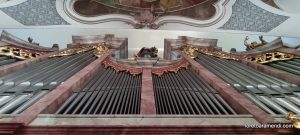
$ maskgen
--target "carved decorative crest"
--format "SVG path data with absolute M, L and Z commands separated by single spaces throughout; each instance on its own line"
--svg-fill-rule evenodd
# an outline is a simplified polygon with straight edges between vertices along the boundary
M 34 58 L 46 52 L 39 52 L 31 50 L 21 48 L 12 46 L 0 46 L 0 55 L 5 56 L 10 56 L 10 57 L 22 60 L 33 58 Z
M 59 57 L 72 55 L 81 53 L 89 51 L 94 50 L 94 55 L 98 57 L 99 57 L 108 52 L 109 50 L 108 46 L 104 43 L 100 44 L 92 45 L 84 45 L 74 48 L 70 48 L 64 51 L 62 51 L 58 53 L 51 56 L 50 57 L 50 58 L 55 57 Z
M 199 48 L 191 46 L 192 45 L 187 45 L 182 47 L 182 52 L 188 56 L 194 59 L 195 58 L 196 58 L 198 54 Z
M 220 58 L 224 59 L 235 60 L 239 60 L 239 59 L 232 55 L 221 50 L 212 50 L 208 48 L 199 48 L 198 52 L 208 55 L 209 55 Z
M 121 65 L 110 60 L 106 60 L 102 62 L 104 63 L 102 64 L 106 67 L 104 68 L 111 68 L 118 72 L 123 71 L 123 72 L 127 72 L 132 75 L 134 76 L 138 75 L 142 73 L 142 68 L 140 68 L 128 66 Z
M 162 75 L 165 73 L 172 72 L 176 73 L 180 70 L 183 69 L 187 69 L 190 64 L 188 61 L 184 60 L 180 62 L 173 65 L 168 66 L 166 67 L 152 68 L 152 73 L 155 75 L 161 76 Z
M 267 53 L 260 55 L 251 57 L 247 57 L 246 60 L 252 61 L 256 61 L 254 62 L 265 64 L 263 63 L 268 63 L 276 61 L 280 61 L 289 60 L 295 58 L 299 58 L 299 56 L 296 56 L 292 54 L 290 54 L 279 52 L 270 52 L 272 53 Z
M 294 127 L 299 129 L 300 127 L 300 117 L 298 117 L 294 114 L 291 112 L 289 112 L 287 116 L 287 119 L 292 122 L 292 123 Z

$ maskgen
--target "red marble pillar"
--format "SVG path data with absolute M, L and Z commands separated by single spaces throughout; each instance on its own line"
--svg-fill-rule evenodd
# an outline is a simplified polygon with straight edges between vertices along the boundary
M 142 84 L 141 101 L 141 107 L 140 114 L 143 115 L 155 115 L 156 113 L 155 103 L 154 94 L 152 79 L 152 75 L 151 68 L 143 68 L 142 79 Z
M 112 51 L 110 51 L 110 52 L 106 54 L 94 61 L 67 80 L 62 84 L 61 84 L 34 104 L 28 108 L 20 114 L 13 119 L 12 118 L 12 122 L 21 123 L 22 123 L 27 126 L 31 122 L 41 113 L 53 113 L 70 97 L 74 90 L 75 90 L 86 83 L 85 82 L 91 79 L 97 70 L 101 65 L 102 61 L 106 59 L 109 55 L 111 55 Z
M 261 109 L 253 103 L 246 97 L 242 95 L 232 87 L 230 86 L 225 82 L 221 79 L 212 73 L 207 69 L 203 66 L 188 56 L 182 53 L 181 53 L 183 57 L 184 58 L 188 60 L 192 67 L 197 73 L 198 75 L 203 77 L 212 87 L 220 93 L 220 94 L 234 110 L 241 114 L 249 114 L 253 115 L 255 119 L 261 123 L 276 123 L 275 119 L 274 119 L 268 114 Z

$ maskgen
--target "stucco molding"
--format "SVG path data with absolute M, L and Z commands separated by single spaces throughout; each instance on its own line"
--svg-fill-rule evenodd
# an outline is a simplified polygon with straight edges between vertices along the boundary
M 70 23 L 73 24 L 89 25 L 98 24 L 109 22 L 123 22 L 132 26 L 136 28 L 144 28 L 139 26 L 140 22 L 132 16 L 127 15 L 115 14 L 103 15 L 99 16 L 89 17 L 83 16 L 76 13 L 73 7 L 74 3 L 79 0 L 64 0 L 62 1 L 57 1 L 57 9 L 60 15 L 66 20 Z M 226 12 L 232 10 L 229 8 L 231 8 L 229 0 L 221 0 L 219 1 L 213 5 L 216 9 L 216 14 L 211 18 L 207 20 L 198 20 L 185 17 L 175 16 L 166 16 L 160 17 L 151 23 L 151 25 L 147 27 L 152 29 L 156 29 L 163 25 L 170 23 L 175 23 L 187 25 L 195 27 L 209 27 L 214 25 L 221 21 L 226 15 Z

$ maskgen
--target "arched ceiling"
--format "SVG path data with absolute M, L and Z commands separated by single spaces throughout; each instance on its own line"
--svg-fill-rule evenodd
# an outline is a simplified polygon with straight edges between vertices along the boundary
M 36 27 L 40 28 L 65 27 L 88 28 L 128 28 L 174 30 L 209 31 L 216 32 L 238 32 L 258 34 L 285 35 L 289 36 L 300 37 L 299 28 L 297 24 L 300 20 L 300 16 L 291 11 L 285 10 L 284 6 L 291 7 L 288 9 L 294 9 L 289 5 L 297 5 L 297 3 L 289 3 L 293 0 L 263 0 L 259 1 L 245 0 L 159 0 L 161 1 L 153 0 L 0 0 L 0 18 L 1 16 L 0 28 L 32 28 Z M 273 7 L 277 5 L 281 10 Z

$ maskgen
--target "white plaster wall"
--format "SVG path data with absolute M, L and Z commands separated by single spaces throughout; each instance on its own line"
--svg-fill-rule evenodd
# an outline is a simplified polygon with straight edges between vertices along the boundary
M 300 12 L 300 7 L 299 9 L 300 3 L 300 1 L 298 0 L 274 0 L 274 1 L 278 7 L 288 12 L 293 13 L 299 14 Z
M 94 35 L 113 34 L 117 37 L 128 37 L 129 57 L 138 52 L 140 48 L 145 47 L 149 47 L 156 46 L 159 50 L 159 56 L 161 57 L 163 56 L 164 40 L 166 38 L 177 39 L 178 36 L 187 36 L 199 38 L 207 38 L 218 39 L 218 46 L 222 47 L 224 51 L 228 51 L 232 48 L 236 48 L 238 52 L 239 51 L 244 51 L 244 40 L 245 36 L 249 36 L 249 34 L 223 33 L 206 32 L 184 31 L 157 30 L 147 30 L 125 29 L 110 29 L 72 28 L 53 28 L 49 29 L 5 29 L 10 33 L 25 40 L 30 36 L 34 39 L 34 42 L 37 42 L 44 46 L 51 47 L 53 43 L 58 43 L 61 48 L 65 48 L 67 43 L 68 44 L 72 42 L 71 35 Z M 291 46 L 300 45 L 300 39 L 290 38 L 284 38 L 284 42 L 291 45 Z M 259 41 L 257 35 L 250 35 L 250 41 Z M 265 36 L 265 39 L 269 42 L 277 37 L 271 36 Z

